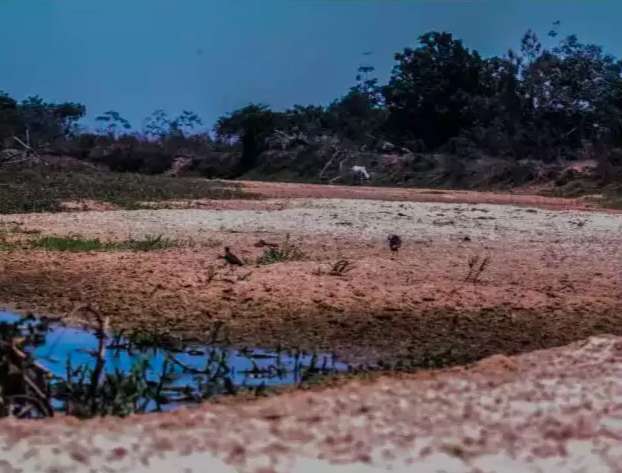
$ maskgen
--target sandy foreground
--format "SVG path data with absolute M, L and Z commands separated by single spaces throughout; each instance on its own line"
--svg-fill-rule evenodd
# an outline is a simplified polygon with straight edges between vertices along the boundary
M 475 367 L 421 375 L 407 379 L 384 378 L 370 384 L 352 383 L 338 389 L 307 393 L 299 392 L 244 405 L 206 405 L 198 409 L 137 417 L 80 422 L 61 419 L 39 422 L 0 421 L 0 472 L 7 472 L 206 472 L 360 472 L 391 471 L 496 473 L 501 472 L 622 472 L 622 338 L 596 337 L 566 347 L 509 358 L 498 356 L 479 362 Z
M 0 225 L 27 239 L 35 235 L 70 235 L 117 240 L 160 234 L 180 242 L 182 247 L 156 252 L 65 253 L 24 250 L 5 251 L 0 262 L 0 306 L 41 314 L 70 315 L 69 322 L 90 322 L 76 308 L 86 303 L 96 306 L 118 329 L 154 329 L 199 339 L 207 337 L 217 321 L 225 324 L 230 342 L 239 345 L 330 351 L 353 365 L 425 359 L 459 364 L 501 353 L 470 368 L 389 377 L 311 392 L 292 392 L 256 402 L 210 405 L 178 413 L 83 422 L 59 419 L 38 423 L 0 422 L 0 472 L 123 471 L 363 472 L 380 470 L 430 472 L 622 472 L 622 338 L 622 229 L 622 214 L 590 208 L 585 202 L 520 195 L 247 183 L 247 189 L 266 198 L 253 201 L 199 201 L 169 209 L 129 211 L 102 211 L 0 216 Z M 281 243 L 286 236 L 304 252 L 304 258 L 260 267 L 254 263 L 264 250 L 255 246 L 259 239 Z M 465 281 L 470 258 L 490 259 L 477 284 Z M 248 264 L 232 269 L 219 258 L 226 244 Z M 405 242 L 398 256 L 392 256 L 385 244 L 388 233 L 398 233 Z M 354 268 L 341 276 L 329 274 L 338 260 L 348 260 Z

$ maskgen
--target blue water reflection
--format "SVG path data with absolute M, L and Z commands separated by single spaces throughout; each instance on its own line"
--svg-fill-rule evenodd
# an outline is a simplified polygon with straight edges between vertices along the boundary
M 338 361 L 331 355 L 300 352 L 278 352 L 262 349 L 241 350 L 197 344 L 186 345 L 180 350 L 171 351 L 166 349 L 147 347 L 134 347 L 121 337 L 106 337 L 105 371 L 111 373 L 118 371 L 127 374 L 138 361 L 147 360 L 149 378 L 156 381 L 163 371 L 165 363 L 174 370 L 175 376 L 170 386 L 185 388 L 185 397 L 198 399 L 206 394 L 206 383 L 214 380 L 215 369 L 219 376 L 228 378 L 236 388 L 249 387 L 289 385 L 299 383 L 310 368 L 316 373 L 332 373 L 348 371 L 348 365 Z M 51 323 L 43 343 L 32 350 L 34 358 L 54 375 L 66 379 L 68 360 L 74 368 L 81 366 L 94 367 L 99 341 L 93 331 Z M 0 311 L 0 322 L 14 323 L 22 318 L 12 313 Z

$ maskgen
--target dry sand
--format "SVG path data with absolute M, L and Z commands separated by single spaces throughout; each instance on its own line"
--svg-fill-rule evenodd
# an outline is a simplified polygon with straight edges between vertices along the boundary
M 510 358 L 496 356 L 468 369 L 459 369 L 407 379 L 384 378 L 372 383 L 352 383 L 342 388 L 309 393 L 293 393 L 244 405 L 206 405 L 197 410 L 119 419 L 80 421 L 60 419 L 38 422 L 0 421 L 0 472 L 144 472 L 159 473 L 182 472 L 310 472 L 361 473 L 380 471 L 433 473 L 562 472 L 567 473 L 622 472 L 622 338 L 598 337 L 567 347 Z
M 82 422 L 62 418 L 41 423 L 6 421 L 0 423 L 0 473 L 18 471 L 124 471 L 363 472 L 380 470 L 430 472 L 622 472 L 622 339 L 601 334 L 622 335 L 621 269 L 622 214 L 591 210 L 584 202 L 532 196 L 248 183 L 246 189 L 274 198 L 258 201 L 194 202 L 189 209 L 93 212 L 1 216 L 6 227 L 19 226 L 18 238 L 32 238 L 32 232 L 123 240 L 157 233 L 180 240 L 187 246 L 159 252 L 74 254 L 23 250 L 2 253 L 0 268 L 0 303 L 27 312 L 66 315 L 85 302 L 97 305 L 118 328 L 150 328 L 202 338 L 217 321 L 226 323 L 233 343 L 271 347 L 276 345 L 335 351 L 343 360 L 359 363 L 404 359 L 458 362 L 498 353 L 512 354 L 577 342 L 570 346 L 510 357 L 499 355 L 479 363 L 476 368 L 395 376 L 308 393 L 296 392 L 248 404 L 206 405 L 194 411 Z M 253 245 L 260 239 L 280 242 L 288 232 L 305 253 L 305 259 L 264 266 L 252 264 L 262 251 Z M 464 282 L 470 257 L 491 258 L 477 284 Z M 219 257 L 225 244 L 250 263 L 243 268 L 228 268 Z M 392 257 L 385 245 L 386 233 L 399 232 L 405 243 L 398 257 Z M 327 274 L 335 261 L 344 258 L 356 266 L 341 278 Z
M 580 210 L 554 210 L 506 205 L 328 199 L 282 199 L 261 201 L 261 210 L 255 201 L 228 202 L 224 208 L 88 212 L 1 216 L 4 223 L 17 222 L 23 231 L 121 240 L 161 234 L 191 245 L 181 248 L 151 253 L 70 253 L 17 251 L 4 255 L 0 277 L 0 303 L 26 312 L 66 315 L 83 303 L 96 303 L 118 329 L 155 328 L 200 337 L 207 336 L 215 321 L 226 323 L 235 344 L 331 350 L 351 362 L 374 363 L 381 359 L 453 349 L 452 357 L 473 359 L 499 352 L 512 353 L 559 345 L 600 333 L 622 334 L 620 286 L 622 214 Z M 305 252 L 305 259 L 265 266 L 252 264 L 263 251 L 253 245 L 260 239 L 281 243 L 286 234 Z M 477 285 L 465 281 L 470 258 L 491 258 Z M 219 257 L 225 244 L 250 264 L 241 268 L 229 268 Z M 385 245 L 388 232 L 401 234 L 405 244 L 397 257 L 392 256 Z M 329 274 L 332 265 L 340 259 L 348 259 L 355 267 L 341 278 Z

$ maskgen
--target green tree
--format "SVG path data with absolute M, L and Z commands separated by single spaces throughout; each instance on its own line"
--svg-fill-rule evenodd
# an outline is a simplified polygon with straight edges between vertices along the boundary
M 4 139 L 9 138 L 17 133 L 17 131 L 20 127 L 20 125 L 17 102 L 7 94 L 1 91 L 0 92 L 0 144 Z
M 169 132 L 171 127 L 171 121 L 166 112 L 161 109 L 157 109 L 150 116 L 146 118 L 143 127 L 143 131 L 146 136 L 159 139 L 164 139 Z
M 356 85 L 352 87 L 346 95 L 331 104 L 326 111 L 329 128 L 337 135 L 356 142 L 367 141 L 383 124 L 386 119 L 386 112 L 382 90 L 378 83 L 378 79 L 372 76 L 376 68 L 368 64 L 359 66 L 356 78 Z
M 285 111 L 283 117 L 284 125 L 287 131 L 299 131 L 308 135 L 317 135 L 322 133 L 330 128 L 330 121 L 326 109 L 321 106 L 315 106 L 311 105 L 307 106 L 300 105 L 297 105 Z
M 408 48 L 395 56 L 397 63 L 394 68 L 389 83 L 384 89 L 384 94 L 389 113 L 388 129 L 397 136 L 423 139 L 429 147 L 436 147 L 444 143 L 450 138 L 458 135 L 460 131 L 471 125 L 473 118 L 469 112 L 472 98 L 484 94 L 482 75 L 485 63 L 477 52 L 465 48 L 461 42 L 448 33 L 431 32 L 419 37 L 420 46 L 415 49 Z
M 241 174 L 253 168 L 256 162 L 256 158 L 264 150 L 266 138 L 272 134 L 275 130 L 281 117 L 277 114 L 270 110 L 268 106 L 260 104 L 252 104 L 237 110 L 226 116 L 219 119 L 215 127 L 216 136 L 220 141 L 235 142 L 240 142 L 242 146 L 242 156 L 238 172 Z
M 193 133 L 196 129 L 202 125 L 202 121 L 199 116 L 195 113 L 187 110 L 183 110 L 177 117 L 170 122 L 169 133 L 175 134 L 179 134 L 183 136 L 187 136 Z
M 131 129 L 131 124 L 116 111 L 107 111 L 94 119 L 100 124 L 101 130 L 112 138 L 116 137 L 123 132 Z
M 558 156 L 563 148 L 578 148 L 586 141 L 595 142 L 620 138 L 622 107 L 622 64 L 612 56 L 605 54 L 600 46 L 581 43 L 575 35 L 565 36 L 553 50 L 543 49 L 534 33 L 528 32 L 523 41 L 521 74 L 523 94 L 523 124 L 534 147 L 543 151 L 549 159 Z
M 18 132 L 24 135 L 28 133 L 34 146 L 40 146 L 46 144 L 51 144 L 59 139 L 68 137 L 75 134 L 78 120 L 82 118 L 86 112 L 85 106 L 77 103 L 67 102 L 56 104 L 52 103 L 48 103 L 38 96 L 31 96 L 21 102 L 18 107 L 19 122 L 20 126 Z
M 158 109 L 151 114 L 145 121 L 143 128 L 144 134 L 151 137 L 163 141 L 170 138 L 183 138 L 190 135 L 203 124 L 198 115 L 192 111 L 184 110 L 176 118 L 170 118 L 164 110 Z

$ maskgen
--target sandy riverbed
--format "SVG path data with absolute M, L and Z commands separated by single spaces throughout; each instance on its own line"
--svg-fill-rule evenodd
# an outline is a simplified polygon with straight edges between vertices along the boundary
M 622 214 L 591 209 L 584 202 L 535 196 L 245 183 L 247 190 L 269 198 L 251 201 L 198 201 L 172 209 L 1 216 L 0 225 L 16 230 L 14 238 L 71 234 L 117 240 L 159 234 L 178 240 L 183 247 L 148 253 L 64 253 L 24 250 L 3 251 L 0 266 L 0 303 L 24 311 L 65 316 L 84 303 L 96 305 L 118 328 L 166 331 L 196 338 L 206 336 L 217 321 L 225 323 L 230 340 L 239 345 L 276 346 L 328 350 L 353 363 L 410 361 L 459 362 L 499 353 L 510 354 L 569 344 L 575 344 L 514 357 L 497 356 L 479 363 L 476 368 L 395 376 L 306 393 L 294 392 L 250 404 L 207 405 L 195 411 L 81 423 L 70 419 L 36 423 L 3 422 L 0 431 L 0 471 L 100 471 L 105 463 L 109 471 L 231 471 L 266 472 L 307 471 L 364 472 L 392 467 L 392 471 L 452 472 L 543 471 L 621 471 L 622 340 L 612 337 L 587 338 L 606 333 L 622 335 L 621 269 Z M 262 251 L 253 245 L 260 239 L 281 243 L 287 233 L 306 255 L 300 260 L 264 266 L 253 264 Z M 478 283 L 464 282 L 470 257 L 491 258 Z M 249 263 L 241 268 L 229 268 L 219 257 L 225 243 Z M 386 248 L 386 235 L 395 232 L 402 236 L 405 246 L 395 258 Z M 346 258 L 355 268 L 340 277 L 328 274 L 333 263 Z
M 563 344 L 599 333 L 622 333 L 620 270 L 622 263 L 622 214 L 581 209 L 560 210 L 497 204 L 294 198 L 228 202 L 224 208 L 117 211 L 0 216 L 1 223 L 17 222 L 21 231 L 120 240 L 160 234 L 181 241 L 184 247 L 159 252 L 139 253 L 64 253 L 23 250 L 4 254 L 0 279 L 0 303 L 35 313 L 67 315 L 84 302 L 96 304 L 118 328 L 133 329 L 146 327 L 200 337 L 207 335 L 215 322 L 226 322 L 231 340 L 238 344 L 331 350 L 350 361 L 374 363 L 381 359 L 453 349 L 455 357 L 475 358 L 499 352 L 512 353 Z M 253 264 L 263 250 L 253 246 L 260 239 L 280 243 L 288 233 L 305 254 L 304 259 L 264 266 Z M 490 259 L 477 284 L 465 282 L 470 258 Z M 249 264 L 240 268 L 229 268 L 220 257 L 226 244 Z M 397 257 L 390 254 L 385 241 L 388 233 L 400 233 L 405 244 Z M 333 263 L 346 258 L 354 268 L 342 276 L 329 275 Z M 532 202 L 524 195 L 519 202 Z

